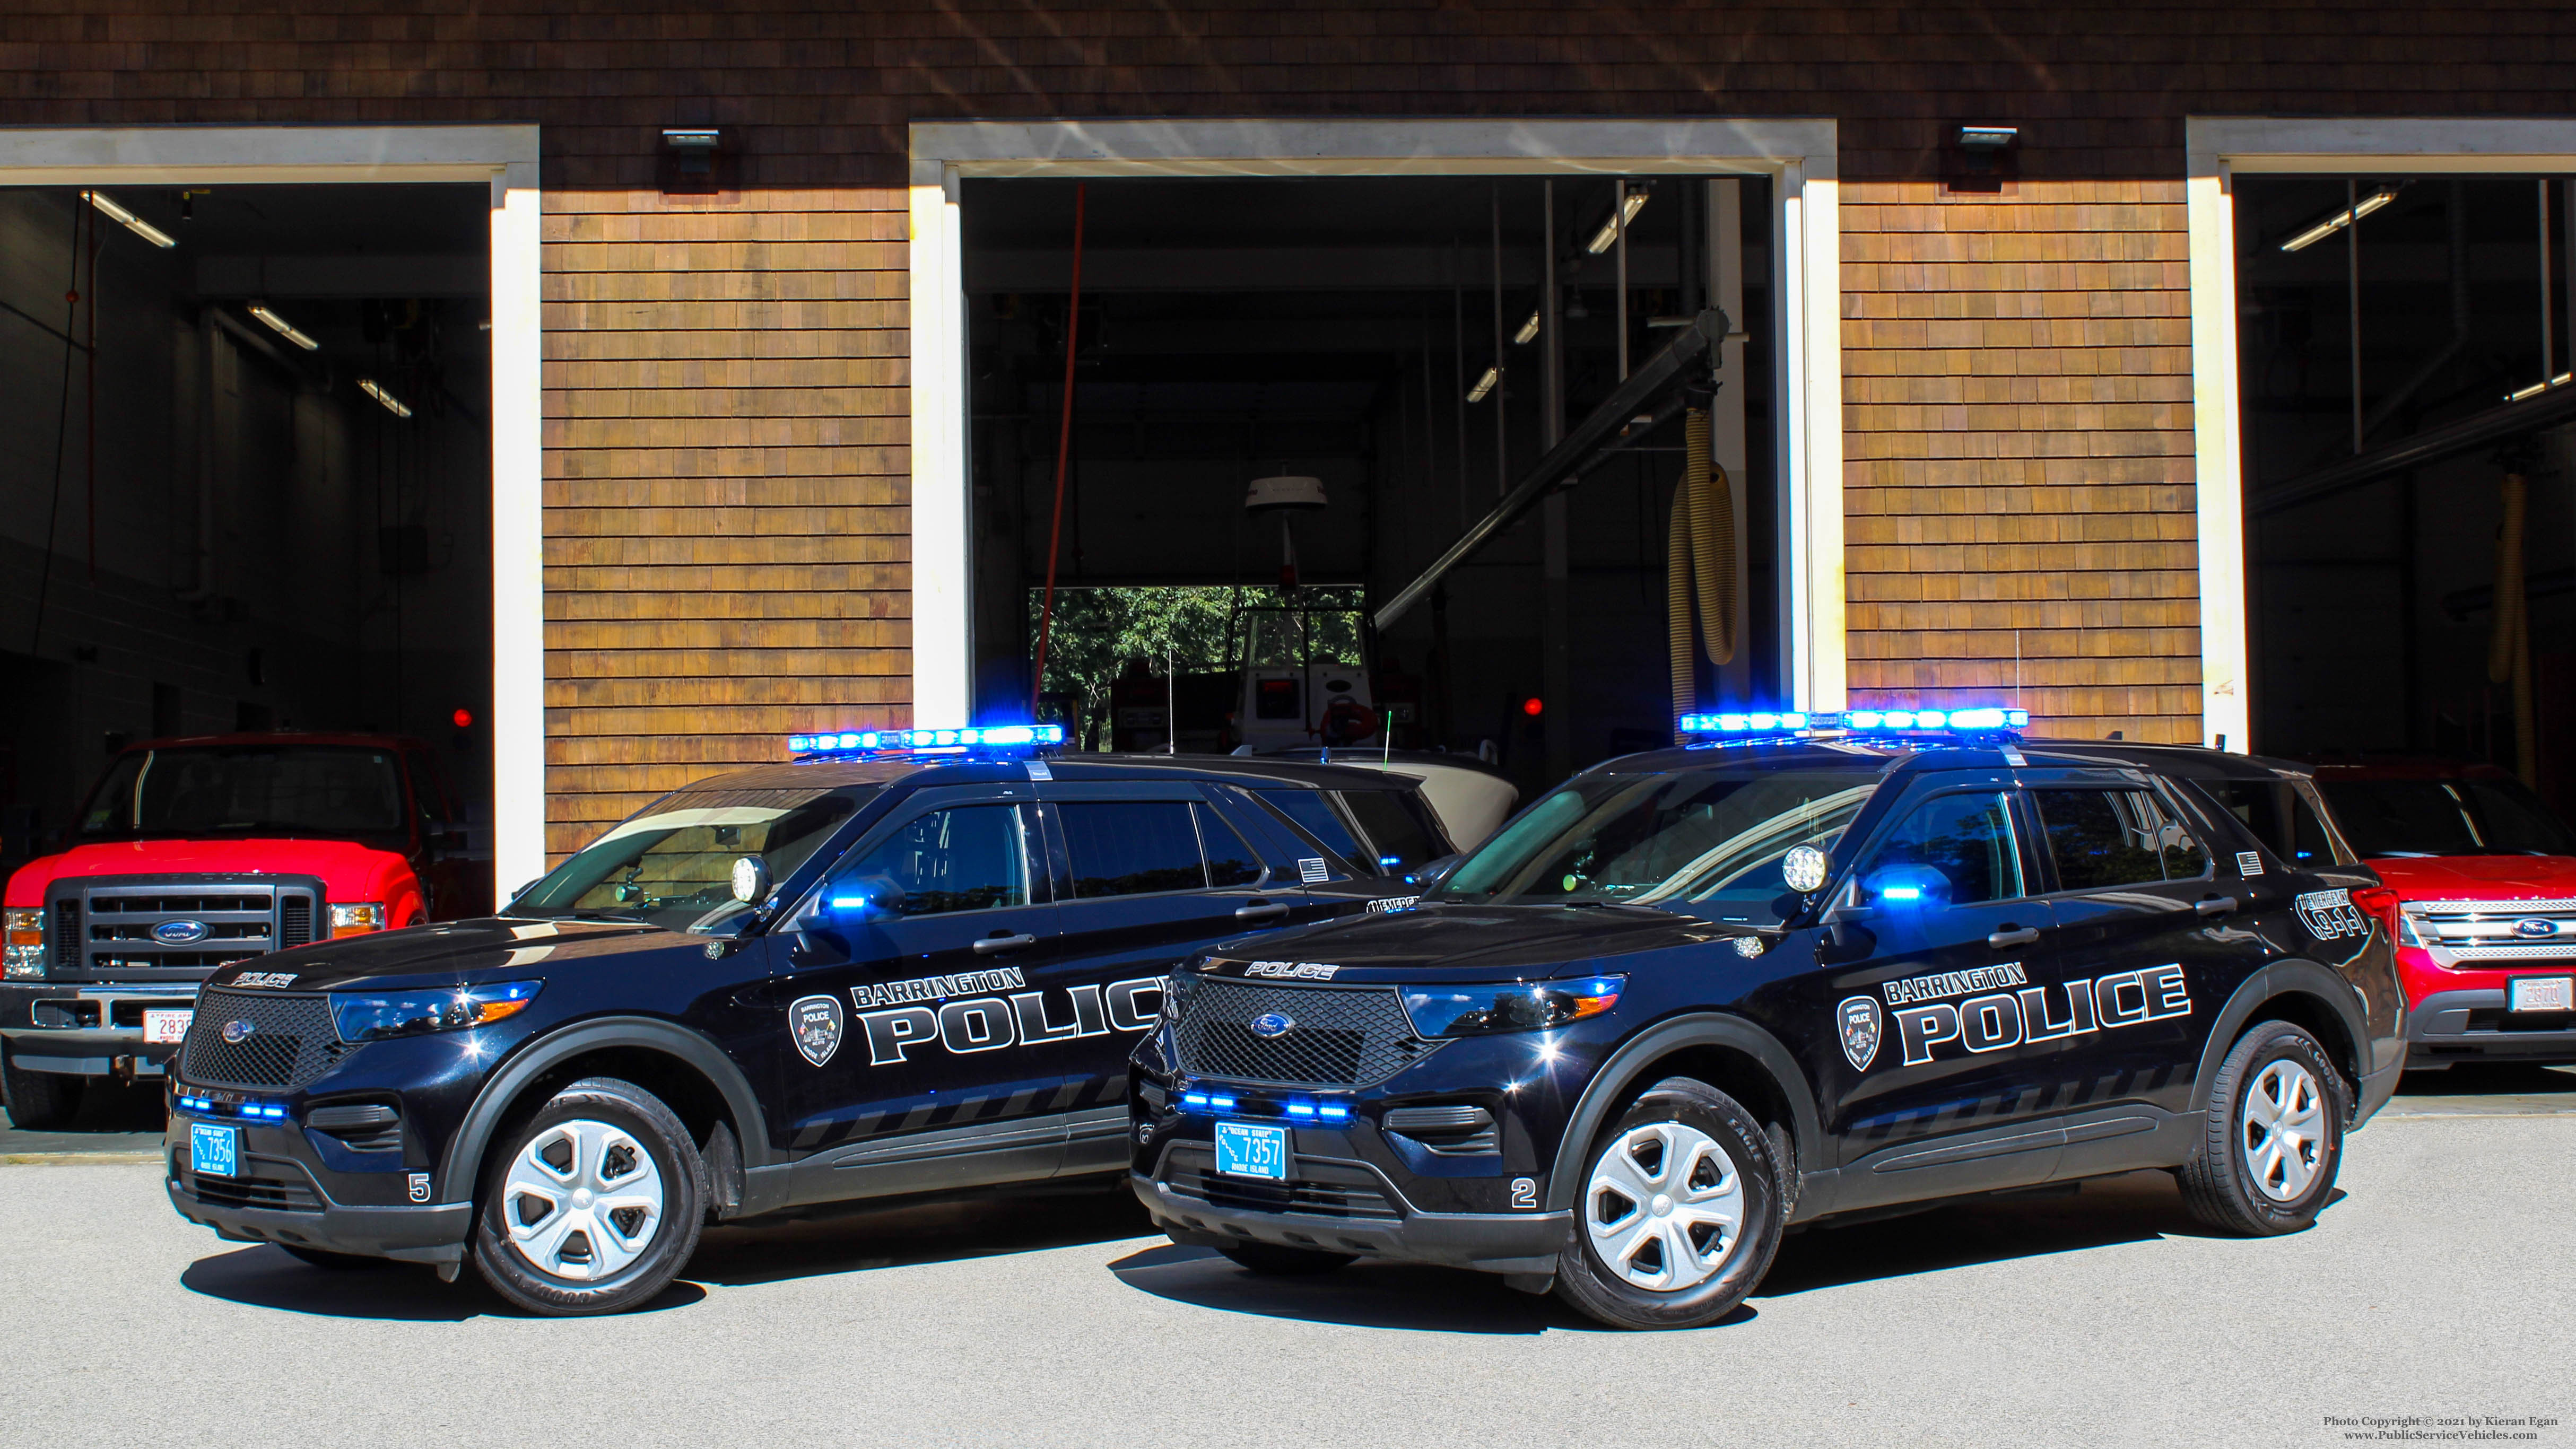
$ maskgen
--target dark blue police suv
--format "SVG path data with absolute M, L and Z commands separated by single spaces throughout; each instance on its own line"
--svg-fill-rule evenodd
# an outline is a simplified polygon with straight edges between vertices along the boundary
M 2351 855 L 2298 767 L 2190 748 L 2019 741 L 2002 710 L 1694 719 L 1737 738 L 1609 761 L 1537 801 L 1410 906 L 1216 949 L 1176 973 L 1161 1023 L 1137 1048 L 1132 1185 L 1174 1241 L 1217 1248 L 1256 1272 L 1326 1271 L 1362 1257 L 1480 1268 L 1623 1328 L 1688 1327 L 1720 1319 L 1759 1283 L 1787 1226 L 2144 1168 L 2174 1169 L 2193 1214 L 2231 1233 L 2272 1234 L 2304 1227 L 2332 1193 L 2342 1141 L 2391 1095 L 2405 1051 L 2389 892 Z
M 1449 848 L 1408 780 L 1373 772 L 1255 760 L 997 756 L 989 746 L 1035 733 L 1021 728 L 913 737 L 799 737 L 809 759 L 718 776 L 673 793 L 620 824 L 520 894 L 500 916 L 315 944 L 228 968 L 208 980 L 172 1071 L 167 1192 L 181 1214 L 235 1241 L 266 1241 L 324 1267 L 383 1257 L 432 1263 L 452 1279 L 467 1257 L 513 1303 L 548 1315 L 611 1312 L 651 1299 L 688 1261 L 703 1225 L 859 1199 L 1095 1181 L 1114 1187 L 1126 1160 L 1126 1057 L 1159 1014 L 1171 963 L 1220 940 L 1362 910 L 1399 889 L 1401 871 Z M 1336 822 L 1383 854 L 1358 862 L 1320 844 L 1299 820 Z

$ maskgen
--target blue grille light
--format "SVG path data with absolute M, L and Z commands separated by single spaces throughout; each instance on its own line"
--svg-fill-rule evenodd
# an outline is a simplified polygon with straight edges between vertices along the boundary
M 1285 1111 L 1290 1117 L 1311 1118 L 1317 1116 L 1317 1107 L 1313 1104 L 1300 1102 L 1287 1104 Z
M 1232 1110 L 1236 1105 L 1236 1100 L 1233 1096 L 1221 1095 L 1211 1095 L 1206 1099 L 1207 1105 L 1216 1110 Z
M 1185 1107 L 1205 1110 L 1210 1106 L 1210 1099 L 1206 1093 L 1184 1093 L 1183 1100 Z
M 1350 1115 L 1349 1107 L 1326 1104 L 1319 1108 L 1320 1116 L 1326 1120 L 1343 1121 L 1348 1119 Z

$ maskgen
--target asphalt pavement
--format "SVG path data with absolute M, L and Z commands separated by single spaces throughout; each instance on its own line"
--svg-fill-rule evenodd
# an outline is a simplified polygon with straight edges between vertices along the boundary
M 1308 1280 L 1263 1280 L 1147 1233 L 1132 1203 L 1102 1195 L 879 1213 L 758 1231 L 712 1230 L 686 1278 L 643 1313 L 561 1322 L 516 1315 L 470 1277 L 448 1286 L 420 1267 L 314 1270 L 270 1248 L 225 1244 L 175 1218 L 149 1165 L 52 1157 L 0 1169 L 0 1444 L 523 1444 L 603 1437 L 633 1442 L 1065 1445 L 2331 1444 L 2373 1429 L 2335 1419 L 2541 1418 L 2533 1443 L 2576 1444 L 2564 1305 L 2575 1287 L 2562 1186 L 2576 1171 L 2576 1113 L 2453 1108 L 2458 1098 L 2546 1098 L 2552 1079 L 2525 1075 L 2513 1091 L 2416 1093 L 2351 1140 L 2340 1196 L 2308 1233 L 2262 1241 L 2211 1237 L 2189 1223 L 2165 1174 L 2131 1174 L 2055 1199 L 1999 1202 L 1792 1236 L 1763 1287 L 1730 1322 L 1690 1333 L 1617 1334 L 1478 1274 L 1375 1265 Z

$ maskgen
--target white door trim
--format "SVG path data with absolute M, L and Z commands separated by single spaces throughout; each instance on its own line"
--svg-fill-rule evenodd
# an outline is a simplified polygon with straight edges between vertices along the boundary
M 2576 171 L 2576 119 L 2191 117 L 2186 120 L 2187 199 L 2196 475 L 2199 528 L 2205 741 L 2223 734 L 2239 752 L 2251 741 L 2249 697 L 2236 259 L 2232 179 L 2237 174 L 2373 175 L 2397 170 L 2416 175 Z
M 493 630 L 494 862 L 496 889 L 505 892 L 543 872 L 545 861 L 542 442 L 539 186 L 539 127 L 528 125 L 338 127 L 324 126 L 0 127 L 0 185 L 76 186 L 397 182 L 477 182 L 489 184 L 491 201 Z
M 1794 707 L 1839 709 L 1845 688 L 1837 133 L 1833 119 L 1708 119 L 1672 120 L 1165 120 L 920 122 L 911 127 L 912 624 L 914 718 L 920 722 L 966 721 L 973 703 L 972 596 L 959 182 L 968 177 L 1047 176 L 1070 177 L 1500 174 L 1741 174 L 1773 177 L 1778 233 L 1772 289 L 1784 411 L 1778 442 L 1786 484 L 1783 633 Z

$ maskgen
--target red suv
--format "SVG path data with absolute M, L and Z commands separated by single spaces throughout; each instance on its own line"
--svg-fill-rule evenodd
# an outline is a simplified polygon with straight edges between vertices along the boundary
M 184 1035 L 201 981 L 217 968 L 300 943 L 489 913 L 490 865 L 470 857 L 457 800 L 425 744 L 403 737 L 353 734 L 244 734 L 145 742 L 117 755 L 77 816 L 67 849 L 20 867 L 6 884 L 5 974 L 0 976 L 0 1097 L 19 1128 L 59 1127 L 74 1114 L 87 1079 L 158 1075 Z
M 2444 1068 L 2460 1061 L 2576 1062 L 2576 836 L 2512 775 L 2494 766 L 2409 761 L 2318 765 L 2314 775 L 2349 843 L 2398 895 L 2402 910 L 2397 961 L 2410 1006 L 2410 1069 Z

